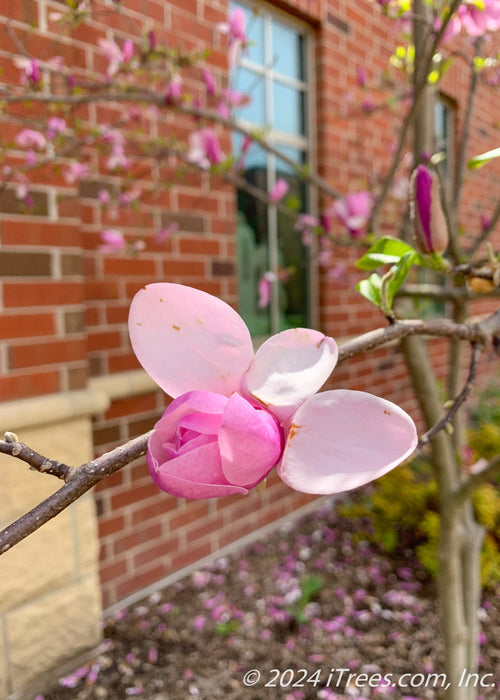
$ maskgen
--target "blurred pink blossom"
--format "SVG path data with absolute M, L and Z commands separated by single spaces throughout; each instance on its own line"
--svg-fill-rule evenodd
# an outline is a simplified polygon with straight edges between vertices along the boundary
M 122 251 L 126 248 L 126 242 L 122 233 L 115 229 L 110 229 L 102 231 L 101 236 L 102 244 L 98 246 L 98 251 L 105 253 L 114 253 Z
M 365 228 L 369 218 L 373 204 L 373 200 L 371 194 L 367 191 L 362 191 L 355 193 L 349 193 L 345 198 L 336 200 L 332 208 L 333 212 L 343 223 L 347 229 L 352 238 L 356 238 L 363 237 L 366 233 Z
M 289 189 L 288 183 L 284 179 L 278 178 L 269 193 L 269 198 L 271 202 L 276 203 L 280 201 L 287 193 Z
M 219 163 L 224 159 L 224 155 L 221 149 L 218 137 L 214 130 L 208 127 L 197 131 L 191 132 L 189 136 L 189 149 L 187 155 L 188 162 L 194 163 L 203 169 L 207 169 Z
M 16 144 L 21 148 L 28 148 L 40 150 L 46 147 L 47 142 L 45 136 L 40 132 L 30 129 L 24 129 L 18 133 L 15 139 Z

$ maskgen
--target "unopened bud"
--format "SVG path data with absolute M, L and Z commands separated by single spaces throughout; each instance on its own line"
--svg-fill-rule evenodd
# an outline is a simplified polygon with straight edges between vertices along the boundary
M 439 182 L 436 174 L 431 172 L 424 165 L 419 165 L 412 176 L 411 189 L 413 198 L 411 210 L 416 245 L 423 254 L 433 254 L 442 255 L 448 244 L 448 229 L 440 201 Z

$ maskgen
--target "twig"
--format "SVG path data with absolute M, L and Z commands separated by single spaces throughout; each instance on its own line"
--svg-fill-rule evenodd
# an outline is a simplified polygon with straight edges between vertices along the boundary
M 467 257 L 472 258 L 479 248 L 483 242 L 487 239 L 497 223 L 500 218 L 500 199 L 499 199 L 489 223 L 483 230 L 467 251 Z
M 6 528 L 0 532 L 0 555 L 7 551 L 13 546 L 38 529 L 80 497 L 100 481 L 146 453 L 150 432 L 132 440 L 123 445 L 80 467 L 75 468 L 69 481 L 58 490 Z M 12 454 L 9 447 L 10 443 L 0 440 L 0 452 Z M 34 460 L 38 461 L 39 455 L 30 450 Z
M 484 348 L 484 345 L 477 343 L 473 343 L 468 377 L 461 391 L 444 417 L 424 434 L 420 439 L 417 446 L 417 450 L 421 449 L 440 431 L 446 428 L 454 418 L 462 404 L 466 401 L 476 377 L 478 360 L 480 354 Z
M 29 464 L 31 469 L 44 473 L 52 475 L 67 482 L 74 473 L 75 468 L 66 465 L 55 460 L 48 459 L 15 438 L 13 441 L 10 437 L 12 433 L 6 433 L 5 437 L 5 441 L 0 441 L 0 451 L 8 455 L 15 457 Z
M 6 551 L 33 532 L 68 506 L 100 481 L 146 453 L 150 432 L 132 440 L 100 457 L 77 468 L 69 467 L 72 475 L 61 488 L 0 533 L 0 554 Z M 500 309 L 493 314 L 477 324 L 459 324 L 443 321 L 432 321 L 426 322 L 417 320 L 399 321 L 390 326 L 377 329 L 345 343 L 339 350 L 339 363 L 359 354 L 411 335 L 425 335 L 441 337 L 455 337 L 474 343 L 484 344 L 492 335 L 500 334 Z M 12 445 L 19 445 L 19 441 L 10 442 L 0 439 L 0 453 L 8 454 L 22 459 L 35 468 L 42 462 L 53 462 L 24 446 L 13 450 Z

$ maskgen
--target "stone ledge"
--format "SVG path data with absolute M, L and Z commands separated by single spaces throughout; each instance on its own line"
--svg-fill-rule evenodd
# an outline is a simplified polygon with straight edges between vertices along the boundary
M 137 396 L 159 390 L 157 384 L 148 376 L 144 370 L 138 369 L 91 379 L 86 389 L 72 391 L 0 403 L 0 436 L 7 430 L 15 432 L 23 428 L 35 427 L 55 423 L 77 417 L 97 415 L 106 411 L 113 400 Z

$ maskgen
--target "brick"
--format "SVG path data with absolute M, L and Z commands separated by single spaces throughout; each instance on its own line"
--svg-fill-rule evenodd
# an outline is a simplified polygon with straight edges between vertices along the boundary
M 144 549 L 134 556 L 133 560 L 135 567 L 140 568 L 152 562 L 156 562 L 177 549 L 179 545 L 177 536 L 162 541 Z
M 79 283 L 73 282 L 66 282 L 52 281 L 37 283 L 36 285 L 23 282 L 5 282 L 3 286 L 3 297 L 5 308 L 20 307 L 55 306 L 61 305 L 78 304 L 82 302 L 82 287 Z
M 120 431 L 119 426 L 115 425 L 99 429 L 94 429 L 93 434 L 94 440 L 94 444 L 99 445 L 106 445 L 106 444 L 118 442 L 120 438 Z M 109 487 L 110 485 L 108 480 L 106 480 L 105 486 Z M 120 475 L 120 472 L 117 472 L 117 475 Z
M 174 223 L 179 224 L 179 232 L 200 233 L 205 233 L 206 229 L 205 219 L 198 215 L 179 212 L 171 213 L 165 213 L 167 212 L 161 214 L 161 224 L 163 229 Z
M 0 277 L 25 276 L 51 276 L 51 255 L 48 253 L 38 253 L 26 252 L 2 251 L 0 254 Z
M 158 488 L 151 480 L 150 484 L 141 487 L 128 490 L 116 494 L 111 497 L 111 506 L 113 510 L 129 506 L 133 503 L 155 496 L 158 492 Z
M 85 315 L 84 311 L 76 311 L 72 310 L 64 313 L 64 333 L 67 335 L 83 333 L 85 330 Z
M 121 515 L 105 518 L 99 518 L 98 522 L 99 538 L 109 537 L 109 536 L 123 531 L 125 527 L 125 518 Z
M 124 531 L 119 537 L 115 538 L 113 545 L 113 551 L 114 555 L 126 552 L 138 546 L 160 537 L 162 533 L 162 527 L 160 523 L 155 523 L 141 529 L 136 528 L 131 532 Z
M 0 324 L 0 339 L 11 339 L 53 335 L 55 332 L 55 321 L 53 313 L 29 314 L 10 314 L 2 314 L 2 321 Z
M 18 199 L 12 190 L 6 189 L 0 193 L 0 212 L 8 214 L 26 215 L 33 216 L 48 216 L 48 211 L 47 194 L 34 191 L 30 191 L 30 196 L 33 201 L 33 206 L 27 207 L 22 200 Z
M 67 383 L 69 391 L 75 390 L 82 389 L 86 387 L 88 383 L 89 375 L 88 365 L 86 361 L 82 366 L 78 367 L 71 367 L 67 369 Z
M 33 344 L 16 346 L 9 348 L 9 357 L 11 369 L 17 369 L 42 365 L 57 364 L 84 359 L 86 355 L 86 345 L 84 340 L 68 340 L 62 341 L 47 341 L 42 344 Z
M 1 223 L 1 236 L 3 245 L 30 246 L 46 247 L 50 246 L 63 247 L 78 247 L 81 242 L 81 235 L 77 226 L 66 225 L 60 222 L 52 223 L 40 221 L 35 223 L 26 221 L 11 220 L 4 218 Z
M 167 575 L 168 571 L 166 564 L 158 564 L 142 572 L 127 578 L 123 583 L 119 583 L 116 587 L 116 592 L 117 600 L 124 598 L 147 586 L 152 584 Z
M 53 370 L 48 372 L 39 371 L 17 375 L 0 376 L 0 401 L 8 401 L 46 394 L 55 393 L 60 390 L 60 376 L 58 371 Z
M 80 255 L 74 255 L 64 254 L 61 258 L 61 271 L 63 276 L 75 276 L 82 275 L 83 270 L 82 267 L 82 259 Z
M 109 419 L 140 413 L 147 411 L 152 411 L 156 409 L 156 394 L 148 394 L 138 397 L 116 400 L 112 404 L 106 413 L 106 418 Z
M 235 274 L 235 266 L 233 261 L 223 260 L 211 260 L 211 274 L 214 276 L 231 276 Z

